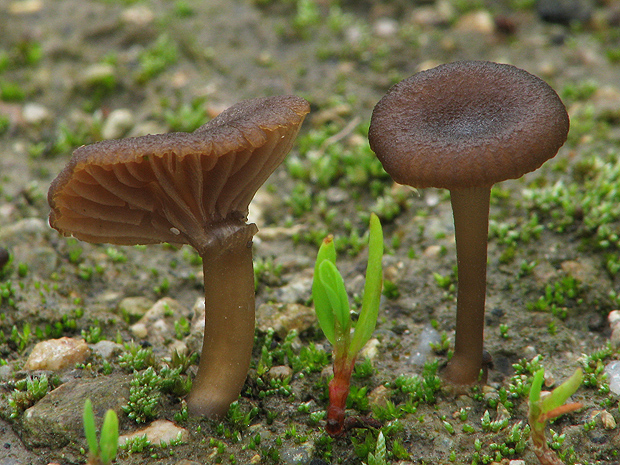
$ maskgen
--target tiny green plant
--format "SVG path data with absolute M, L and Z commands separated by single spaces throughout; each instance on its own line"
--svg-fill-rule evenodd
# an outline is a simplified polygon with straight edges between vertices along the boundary
M 118 445 L 119 430 L 118 418 L 115 412 L 111 409 L 106 412 L 102 427 L 99 442 L 97 438 L 94 415 L 91 400 L 87 399 L 84 406 L 83 417 L 85 435 L 88 443 L 89 453 L 88 465 L 107 465 L 112 463 L 116 456 Z
M 544 377 L 544 369 L 540 368 L 534 375 L 529 397 L 529 409 L 528 418 L 531 429 L 531 437 L 534 447 L 534 451 L 542 465 L 563 465 L 563 463 L 548 445 L 545 435 L 546 422 L 567 413 L 580 409 L 584 405 L 578 402 L 565 404 L 566 400 L 577 391 L 582 382 L 583 374 L 581 369 L 577 369 L 570 378 L 545 396 L 541 396 L 541 389 Z
M 325 238 L 319 250 L 315 267 L 312 293 L 318 321 L 323 332 L 333 347 L 333 366 L 334 376 L 329 385 L 329 404 L 326 431 L 332 436 L 341 436 L 345 430 L 345 408 L 350 386 L 350 381 L 357 355 L 373 334 L 376 324 L 382 287 L 383 232 L 377 215 L 372 214 L 370 220 L 368 259 L 363 299 L 358 321 L 353 332 L 348 298 L 343 279 L 336 266 L 336 251 L 332 235 Z
M 368 453 L 368 462 L 363 465 L 387 465 L 386 456 L 386 444 L 384 436 L 382 432 L 379 433 L 377 440 L 375 449 L 375 453 Z

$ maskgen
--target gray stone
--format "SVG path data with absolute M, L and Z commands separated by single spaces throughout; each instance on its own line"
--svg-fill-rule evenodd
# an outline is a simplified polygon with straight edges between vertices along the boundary
M 42 235 L 51 231 L 46 222 L 39 218 L 27 218 L 0 228 L 0 241 L 10 243 L 17 239 L 20 243 L 27 240 L 29 241 L 40 238 Z
M 257 327 L 262 331 L 266 331 L 271 327 L 281 337 L 285 337 L 290 330 L 295 330 L 299 333 L 310 328 L 316 321 L 316 316 L 313 309 L 300 304 L 269 304 L 260 305 L 257 311 Z
M 154 305 L 154 301 L 142 296 L 137 296 L 133 297 L 129 297 L 122 299 L 117 308 L 119 314 L 120 314 L 131 322 L 135 322 L 145 315 L 148 310 Z
M 112 375 L 94 379 L 84 380 L 80 379 L 68 382 L 49 393 L 35 405 L 26 410 L 21 420 L 22 439 L 28 448 L 43 447 L 60 448 L 72 442 L 77 443 L 84 443 L 82 413 L 85 400 L 90 398 L 92 403 L 97 425 L 100 427 L 105 413 L 109 408 L 121 415 L 123 406 L 128 402 L 131 376 L 123 375 Z
M 43 459 L 39 458 L 33 453 L 27 450 L 22 442 L 12 428 L 10 424 L 0 419 L 0 465 L 21 465 L 30 464 L 35 465 L 47 463 Z
M 538 0 L 537 5 L 537 13 L 544 21 L 561 24 L 568 25 L 574 22 L 581 23 L 586 22 L 591 18 L 593 10 L 593 2 L 590 0 Z
M 123 346 L 120 344 L 111 341 L 103 340 L 95 344 L 90 347 L 93 353 L 99 356 L 105 360 L 110 360 L 120 354 L 123 350 Z
M 175 322 L 179 321 L 182 317 L 189 318 L 190 311 L 177 301 L 169 297 L 165 297 L 157 301 L 144 315 L 136 324 L 130 327 L 130 331 L 138 338 L 147 338 L 154 345 L 161 345 L 176 338 Z
M 290 367 L 283 365 L 279 366 L 274 366 L 268 371 L 268 375 L 269 379 L 276 380 L 284 380 L 293 376 L 293 371 Z
M 35 246 L 31 243 L 24 243 L 16 246 L 12 249 L 14 256 L 14 263 L 22 262 L 28 264 L 28 269 L 29 273 L 33 273 L 41 277 L 48 277 L 54 272 L 58 270 L 59 262 L 59 258 L 57 253 L 52 247 L 46 246 Z
M 312 459 L 313 448 L 308 444 L 303 446 L 288 449 L 282 452 L 280 456 L 281 463 L 287 465 L 306 465 L 310 463 Z

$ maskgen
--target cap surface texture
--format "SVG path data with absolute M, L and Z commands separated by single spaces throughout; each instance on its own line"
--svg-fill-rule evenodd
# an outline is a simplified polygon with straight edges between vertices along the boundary
M 523 70 L 510 65 L 479 61 L 464 61 L 446 64 L 414 75 L 393 86 L 376 106 L 373 112 L 369 133 L 370 145 L 386 170 L 396 182 L 420 188 L 432 187 L 453 189 L 489 185 L 508 179 L 517 178 L 540 167 L 544 162 L 555 155 L 566 139 L 569 127 L 569 120 L 564 105 L 554 90 L 541 79 Z

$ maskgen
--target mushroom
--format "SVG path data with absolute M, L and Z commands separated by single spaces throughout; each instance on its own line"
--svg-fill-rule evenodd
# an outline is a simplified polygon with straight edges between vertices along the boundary
M 203 348 L 198 371 L 188 398 L 190 413 L 216 418 L 224 416 L 230 404 L 237 399 L 247 376 L 254 338 L 255 308 L 252 239 L 257 230 L 256 224 L 246 224 L 249 204 L 258 189 L 281 162 L 290 149 L 309 108 L 308 102 L 296 96 L 279 96 L 241 101 L 192 133 L 172 133 L 104 141 L 78 148 L 67 165 L 52 183 L 47 197 L 51 207 L 50 225 L 64 235 L 71 235 L 86 242 L 126 245 L 161 243 L 191 244 L 203 259 L 205 297 L 205 326 Z
M 489 204 L 492 184 L 508 179 L 515 179 L 538 168 L 547 160 L 553 157 L 566 140 L 569 127 L 569 119 L 563 103 L 552 88 L 536 76 L 510 65 L 479 61 L 463 61 L 443 65 L 416 74 L 393 86 L 374 108 L 369 131 L 370 146 L 395 182 L 419 188 L 432 187 L 449 189 L 454 216 L 458 271 L 458 284 L 455 353 L 445 370 L 445 378 L 455 384 L 474 384 L 478 379 L 483 363 L 483 343 Z

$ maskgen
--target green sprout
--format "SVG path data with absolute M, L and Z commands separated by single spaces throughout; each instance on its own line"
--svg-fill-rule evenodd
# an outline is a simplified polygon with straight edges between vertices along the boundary
M 373 213 L 370 218 L 369 247 L 364 293 L 358 321 L 353 332 L 348 298 L 343 279 L 336 266 L 336 251 L 332 235 L 325 238 L 319 250 L 315 267 L 312 293 L 318 322 L 326 337 L 333 347 L 333 365 L 334 377 L 329 384 L 329 392 L 330 404 L 328 410 L 326 431 L 332 436 L 341 436 L 344 431 L 344 418 L 346 402 L 349 393 L 351 377 L 357 355 L 371 337 L 376 325 L 382 287 L 383 232 L 378 217 Z
M 385 439 L 382 432 L 379 432 L 377 440 L 375 449 L 375 453 L 369 453 L 367 460 L 368 460 L 367 464 L 364 461 L 363 465 L 383 465 L 387 465 L 386 456 L 386 446 Z
M 544 369 L 540 369 L 534 375 L 529 397 L 529 409 L 528 418 L 531 429 L 531 438 L 534 445 L 534 451 L 542 465 L 563 465 L 563 463 L 557 456 L 554 451 L 549 448 L 546 440 L 545 433 L 546 422 L 567 413 L 580 409 L 584 405 L 578 402 L 565 404 L 566 400 L 577 391 L 582 382 L 583 374 L 581 369 L 577 369 L 571 377 L 559 386 L 545 396 L 541 396 L 541 389 L 544 377 Z
M 119 428 L 118 419 L 116 413 L 111 409 L 106 412 L 101 430 L 99 442 L 97 438 L 94 415 L 91 400 L 87 399 L 84 406 L 83 417 L 85 435 L 88 443 L 89 453 L 88 465 L 107 465 L 112 463 L 116 456 L 118 446 Z

